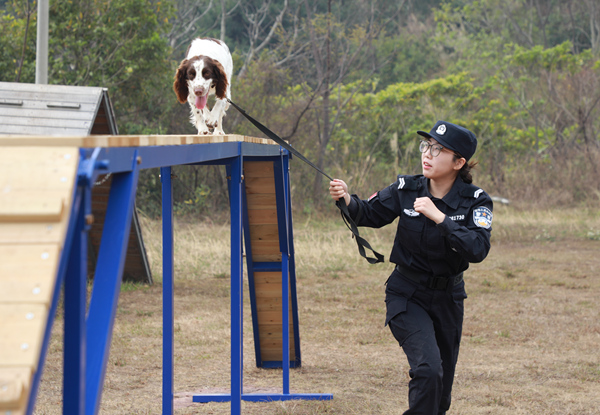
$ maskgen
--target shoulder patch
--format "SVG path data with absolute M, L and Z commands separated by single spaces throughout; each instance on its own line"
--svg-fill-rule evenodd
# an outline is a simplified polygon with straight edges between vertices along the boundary
M 473 220 L 476 226 L 486 229 L 491 228 L 493 216 L 491 210 L 486 207 L 479 207 L 473 211 Z
M 483 192 L 484 194 L 484 190 L 474 185 L 470 184 L 464 187 L 460 192 L 461 196 L 468 198 L 473 198 L 477 199 Z
M 398 184 L 397 190 L 417 190 L 419 187 L 419 181 L 417 176 L 407 176 L 399 175 L 397 180 Z

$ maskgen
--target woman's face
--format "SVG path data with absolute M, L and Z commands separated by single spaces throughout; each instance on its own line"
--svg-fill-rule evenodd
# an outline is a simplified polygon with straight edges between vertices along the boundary
M 431 180 L 442 179 L 451 176 L 455 177 L 466 161 L 464 158 L 454 160 L 455 155 L 452 151 L 443 147 L 435 139 L 429 138 L 427 142 L 432 145 L 428 150 L 421 154 L 422 166 L 423 175 Z M 442 149 L 436 157 L 432 157 L 432 149 L 435 154 L 435 152 L 437 147 Z

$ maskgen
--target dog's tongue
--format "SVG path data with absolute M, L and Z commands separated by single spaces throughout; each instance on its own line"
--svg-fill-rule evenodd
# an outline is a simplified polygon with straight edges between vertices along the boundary
M 195 104 L 196 108 L 201 110 L 206 106 L 208 94 L 207 94 L 203 96 L 197 96 L 196 99 Z

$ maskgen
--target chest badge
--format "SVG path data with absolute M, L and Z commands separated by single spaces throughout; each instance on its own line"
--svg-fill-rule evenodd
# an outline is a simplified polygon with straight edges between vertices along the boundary
M 483 207 L 479 207 L 473 211 L 473 219 L 476 226 L 486 229 L 490 228 L 492 224 L 493 215 L 490 209 Z
M 420 213 L 415 211 L 414 209 L 404 209 L 404 213 L 409 216 L 412 217 L 416 217 L 420 215 Z

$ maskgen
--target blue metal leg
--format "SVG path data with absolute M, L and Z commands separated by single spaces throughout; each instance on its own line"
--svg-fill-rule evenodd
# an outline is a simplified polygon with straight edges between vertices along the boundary
M 174 254 L 173 243 L 173 206 L 171 171 L 171 167 L 161 168 L 162 196 L 162 220 L 163 242 L 163 400 L 162 405 L 163 411 L 163 415 L 173 415 L 173 409 L 174 387 L 173 389 L 174 375 L 173 369 L 174 357 L 174 268 L 173 258 Z
M 119 296 L 126 253 L 127 249 L 139 170 L 136 164 L 136 157 L 134 152 L 132 172 L 114 174 L 107 208 L 102 238 L 100 246 L 87 322 L 88 343 L 86 365 L 86 415 L 95 415 L 99 408 L 112 335 L 115 314 Z
M 293 225 L 291 191 L 291 184 L 289 170 L 289 153 L 282 159 L 283 171 L 283 179 L 286 187 L 286 207 L 289 243 L 289 279 L 293 327 L 294 331 L 295 367 L 301 367 L 301 351 L 299 329 L 299 322 L 298 309 L 295 264 L 295 257 Z
M 241 402 L 243 390 L 243 336 L 242 315 L 243 309 L 242 305 L 243 297 L 243 267 L 241 247 L 242 241 L 242 156 L 233 161 L 231 167 L 230 197 L 231 225 L 231 414 L 241 414 Z
M 282 334 L 283 340 L 282 349 L 283 385 L 283 394 L 286 395 L 290 393 L 290 384 L 289 380 L 290 372 L 289 323 L 289 286 L 288 282 L 289 268 L 288 253 L 282 253 Z
M 286 179 L 287 168 L 286 157 L 282 156 L 279 163 L 275 163 L 278 168 L 276 171 L 276 182 L 278 186 L 277 195 L 278 201 L 277 203 L 278 207 L 280 223 L 279 229 L 280 243 L 282 254 L 282 333 L 283 340 L 282 343 L 283 395 L 289 395 L 290 391 L 290 383 L 289 379 L 290 373 L 290 356 L 289 333 L 289 265 L 290 245 L 292 242 L 289 236 L 290 227 L 288 203 L 288 194 L 289 190 L 288 183 Z M 281 174 L 277 175 L 279 168 L 281 169 Z
M 73 234 L 73 239 L 69 257 L 69 262 L 65 278 L 64 295 L 64 379 L 63 384 L 64 396 L 63 415 L 84 414 L 85 409 L 86 335 L 85 319 L 87 291 L 86 293 L 87 277 L 87 234 L 89 227 L 85 219 L 86 213 L 90 207 L 91 195 L 91 189 L 88 187 L 80 192 L 85 196 L 77 199 L 81 201 L 78 212 L 76 228 Z

